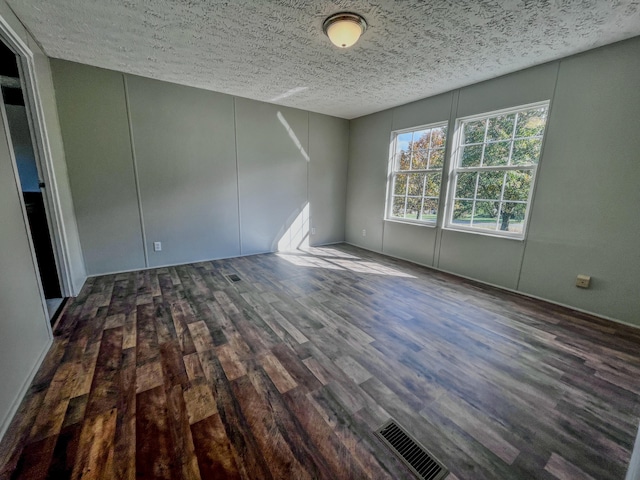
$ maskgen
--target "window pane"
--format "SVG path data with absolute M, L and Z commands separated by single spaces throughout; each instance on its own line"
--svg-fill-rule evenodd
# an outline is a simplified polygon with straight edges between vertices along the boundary
M 502 204 L 502 209 L 500 217 L 500 230 L 505 231 L 521 233 L 523 231 L 524 219 L 527 204 L 506 202 Z
M 434 149 L 430 151 L 429 164 L 429 169 L 442 169 L 444 162 L 444 155 L 445 149 Z
M 430 130 L 422 130 L 413 132 L 412 149 L 414 150 L 423 149 L 425 150 L 429 148 L 430 136 Z
M 394 197 L 393 200 L 393 205 L 391 214 L 393 217 L 404 218 L 405 212 L 405 198 L 403 197 Z
M 416 150 L 413 152 L 412 165 L 412 170 L 423 169 L 427 169 L 428 159 L 428 150 Z
M 399 153 L 403 151 L 410 151 L 410 146 L 412 139 L 412 132 L 404 133 L 398 135 L 396 141 L 396 153 Z
M 453 216 L 453 223 L 457 225 L 464 225 L 469 226 L 471 223 L 471 218 L 473 207 L 473 201 L 467 201 L 461 200 L 459 201 L 455 201 L 454 205 Z
M 463 150 L 461 160 L 461 167 L 472 167 L 479 166 L 482 154 L 483 145 L 476 145 L 474 146 L 469 146 L 463 147 Z
M 399 154 L 398 164 L 397 169 L 400 170 L 409 170 L 410 168 L 410 164 L 411 152 L 409 151 L 404 151 Z
M 504 176 L 504 172 L 484 172 L 479 174 L 477 194 L 476 198 L 490 200 L 499 200 L 500 198 Z
M 487 141 L 492 140 L 502 140 L 511 139 L 515 120 L 515 114 L 509 114 L 491 118 L 489 121 L 489 125 L 487 133 Z
M 447 129 L 448 128 L 444 127 L 432 130 L 431 143 L 431 148 L 441 148 L 445 147 Z
M 530 170 L 519 170 L 517 171 L 511 171 L 507 172 L 507 178 L 504 191 L 504 200 L 514 200 L 527 201 L 529 196 L 529 192 L 531 185 L 532 174 Z
M 409 182 L 408 195 L 417 196 L 424 196 L 424 180 L 425 174 L 409 174 Z
M 486 145 L 485 150 L 483 161 L 483 166 L 496 166 L 507 165 L 511 143 L 510 140 L 506 142 L 499 142 Z
M 546 107 L 534 109 L 519 113 L 516 129 L 516 137 L 528 137 L 538 135 L 542 135 L 545 127 L 547 111 Z
M 473 226 L 477 228 L 496 230 L 498 217 L 498 208 L 499 202 L 487 202 L 477 201 L 476 203 L 473 222 Z
M 514 145 L 512 159 L 512 165 L 528 165 L 537 164 L 539 159 L 542 139 L 537 138 L 532 138 L 528 139 L 515 140 Z
M 421 220 L 435 222 L 437 217 L 438 205 L 438 199 L 433 199 L 425 198 L 423 204 L 422 216 Z
M 482 143 L 484 139 L 486 120 L 479 120 L 481 121 L 467 122 L 463 123 L 463 135 L 462 144 L 478 143 Z
M 421 198 L 407 198 L 407 207 L 405 215 L 405 218 L 419 220 L 422 200 Z
M 455 196 L 457 198 L 468 198 L 473 199 L 475 194 L 476 178 L 477 174 L 474 172 L 465 172 L 457 175 L 457 178 Z
M 442 179 L 442 173 L 431 173 L 427 175 L 426 184 L 425 195 L 427 196 L 438 197 L 440 193 L 440 187 Z
M 394 187 L 393 191 L 394 195 L 406 195 L 407 174 L 396 174 L 394 180 Z

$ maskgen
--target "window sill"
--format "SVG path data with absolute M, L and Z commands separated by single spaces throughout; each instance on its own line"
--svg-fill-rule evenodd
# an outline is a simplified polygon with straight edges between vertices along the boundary
M 395 219 L 385 218 L 384 221 L 394 223 L 406 225 L 410 225 L 422 227 L 432 228 L 436 228 L 436 223 L 429 223 L 407 220 Z
M 515 236 L 499 234 L 488 232 L 481 231 L 474 229 L 463 228 L 459 227 L 445 226 L 444 225 L 443 230 L 465 233 L 503 239 L 522 242 L 526 240 L 525 236 Z

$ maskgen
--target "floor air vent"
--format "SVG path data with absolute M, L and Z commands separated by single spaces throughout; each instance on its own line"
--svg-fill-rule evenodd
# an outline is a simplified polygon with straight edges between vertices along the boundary
M 241 281 L 241 278 L 236 274 L 229 274 L 224 276 L 226 277 L 226 278 L 229 283 L 235 283 Z
M 429 480 L 440 480 L 445 478 L 449 472 L 443 464 L 439 461 L 392 419 L 384 424 L 375 432 L 379 438 L 397 454 L 404 462 L 420 479 Z

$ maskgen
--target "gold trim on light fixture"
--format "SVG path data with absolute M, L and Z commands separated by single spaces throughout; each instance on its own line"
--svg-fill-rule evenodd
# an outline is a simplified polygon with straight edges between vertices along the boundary
M 346 12 L 341 12 L 328 17 L 323 24 L 323 31 L 329 38 L 333 44 L 340 48 L 347 48 L 355 44 L 367 28 L 367 24 L 364 18 L 358 14 Z

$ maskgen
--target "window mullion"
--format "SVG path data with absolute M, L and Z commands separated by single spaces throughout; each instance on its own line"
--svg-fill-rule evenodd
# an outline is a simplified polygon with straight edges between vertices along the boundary
M 519 117 L 519 112 L 516 112 L 516 114 L 514 120 L 514 124 L 511 137 L 510 149 L 508 158 L 508 162 L 507 165 L 511 165 L 512 156 L 514 147 L 515 137 L 517 125 Z
M 488 128 L 489 126 L 490 119 L 487 118 L 485 122 L 485 128 L 483 140 L 483 146 L 482 150 L 480 166 L 484 166 L 484 159 L 487 141 Z
M 472 208 L 471 221 L 470 226 L 473 226 L 473 224 L 475 216 L 475 210 L 479 181 L 479 177 L 480 173 L 478 171 L 476 174 L 476 178 L 474 190 L 474 194 Z
M 509 166 L 506 165 L 502 166 L 497 166 L 475 167 L 463 167 L 456 169 L 456 173 L 475 172 L 483 172 L 502 171 L 525 170 L 535 170 L 536 165 L 511 165 Z
M 405 188 L 404 203 L 404 218 L 407 218 L 407 209 L 408 197 L 408 193 L 410 178 L 409 174 L 407 174 L 407 179 Z
M 500 230 L 499 226 L 500 224 L 500 220 L 504 199 L 504 193 L 506 186 L 507 177 L 508 173 L 506 172 L 505 171 L 503 178 L 503 182 L 501 190 L 499 206 L 498 211 L 498 216 L 497 220 L 496 231 Z

